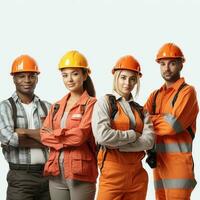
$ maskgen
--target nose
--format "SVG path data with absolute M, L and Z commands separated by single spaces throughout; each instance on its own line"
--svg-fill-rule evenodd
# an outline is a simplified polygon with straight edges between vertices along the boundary
M 72 76 L 71 73 L 68 77 L 68 81 L 72 81 L 73 79 L 72 80 Z
M 131 81 L 131 79 L 127 78 L 125 82 L 127 85 L 130 85 Z
M 25 82 L 30 82 L 31 80 L 31 79 L 28 75 L 26 76 L 25 77 Z
M 166 63 L 164 66 L 164 71 L 168 71 L 170 68 L 169 69 L 170 63 Z

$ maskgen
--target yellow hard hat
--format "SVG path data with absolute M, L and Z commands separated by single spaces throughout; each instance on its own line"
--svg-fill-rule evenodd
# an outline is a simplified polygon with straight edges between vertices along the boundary
M 79 52 L 75 50 L 73 50 L 68 52 L 61 58 L 61 59 L 59 63 L 59 70 L 66 68 L 82 68 L 87 69 L 88 73 L 92 72 L 91 71 L 88 66 L 88 64 L 87 60 L 84 55 Z

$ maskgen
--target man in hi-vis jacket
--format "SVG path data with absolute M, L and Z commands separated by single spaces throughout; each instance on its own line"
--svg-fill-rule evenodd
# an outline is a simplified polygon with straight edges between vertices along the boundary
M 189 200 L 192 192 L 196 184 L 196 181 L 194 175 L 194 167 L 192 155 L 192 144 L 196 130 L 196 120 L 199 109 L 194 87 L 186 84 L 184 78 L 180 78 L 180 73 L 183 67 L 185 60 L 184 56 L 180 48 L 176 45 L 172 43 L 168 43 L 163 45 L 158 52 L 156 60 L 160 66 L 161 75 L 165 82 L 159 89 L 154 91 L 149 97 L 145 106 L 148 111 L 151 115 L 156 135 L 156 144 L 155 146 L 157 159 L 157 165 L 154 171 L 154 183 L 156 194 L 156 200 Z

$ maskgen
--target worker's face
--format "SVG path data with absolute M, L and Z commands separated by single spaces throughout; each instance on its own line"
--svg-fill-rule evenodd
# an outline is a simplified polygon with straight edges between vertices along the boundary
M 63 70 L 62 68 L 61 74 L 62 72 L 63 81 L 66 87 L 70 92 L 81 93 L 83 92 L 83 83 L 86 79 L 87 78 L 87 74 L 83 74 L 83 70 L 79 68 L 64 68 Z
M 180 72 L 182 68 L 182 62 L 180 60 L 174 59 L 161 59 L 159 62 L 160 66 L 161 74 L 164 80 L 168 82 L 174 82 L 180 78 Z
M 121 70 L 121 71 L 118 77 L 117 82 L 117 87 L 118 91 L 122 97 L 126 98 L 124 99 L 129 99 L 131 91 L 132 91 L 137 82 L 137 74 L 135 72 L 128 70 Z
M 34 92 L 34 90 L 38 81 L 38 74 L 34 72 L 20 72 L 13 75 L 13 80 L 16 87 L 16 91 L 19 93 L 26 95 L 32 95 Z

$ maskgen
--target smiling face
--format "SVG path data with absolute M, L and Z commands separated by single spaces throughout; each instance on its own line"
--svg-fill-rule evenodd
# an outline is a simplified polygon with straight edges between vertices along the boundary
M 13 80 L 16 87 L 16 89 L 17 93 L 25 95 L 32 95 L 34 92 L 34 90 L 38 81 L 38 77 L 37 73 L 33 72 L 19 72 L 21 73 L 17 73 L 13 75 Z
M 84 89 L 83 88 L 83 83 L 86 79 L 87 78 L 87 74 L 84 74 L 82 69 L 80 68 L 65 68 L 61 70 L 62 75 L 63 79 L 63 81 L 66 87 L 70 92 L 75 93 L 82 93 Z
M 163 78 L 166 82 L 168 84 L 176 82 L 180 77 L 180 72 L 182 68 L 182 66 L 183 66 L 181 61 L 177 59 L 162 59 L 159 61 L 161 74 Z
M 116 78 L 116 83 L 115 81 L 116 87 L 116 89 L 119 94 L 126 99 L 129 99 L 131 92 L 134 88 L 137 83 L 138 79 L 138 74 L 133 71 L 127 70 L 120 70 L 118 76 Z

